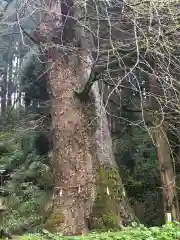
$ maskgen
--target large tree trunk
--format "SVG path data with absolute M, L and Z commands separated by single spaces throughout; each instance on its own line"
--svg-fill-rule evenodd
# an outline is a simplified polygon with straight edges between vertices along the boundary
M 51 97 L 52 110 L 51 114 L 52 118 L 52 130 L 54 134 L 54 158 L 53 160 L 55 172 L 55 199 L 51 216 L 48 222 L 51 230 L 60 231 L 66 234 L 82 234 L 88 232 L 87 220 L 92 216 L 93 226 L 96 218 L 91 215 L 96 196 L 102 201 L 99 204 L 103 205 L 106 198 L 109 206 L 104 206 L 103 211 L 108 211 L 106 218 L 108 214 L 115 218 L 116 226 L 120 225 L 123 219 L 132 218 L 132 213 L 128 203 L 121 179 L 118 173 L 112 150 L 112 143 L 105 111 L 101 100 L 97 83 L 93 87 L 93 96 L 89 103 L 84 104 L 74 97 L 73 89 L 77 88 L 81 84 L 83 85 L 83 78 L 81 74 L 85 65 L 81 63 L 79 67 L 75 66 L 72 55 L 68 55 L 64 59 L 59 56 L 51 67 L 49 78 Z M 103 221 L 103 212 L 98 216 Z M 106 195 L 98 194 L 104 190 Z M 96 211 L 99 210 L 95 206 Z
M 165 217 L 166 221 L 168 221 L 168 216 L 170 213 L 170 215 L 173 221 L 174 220 L 179 221 L 179 205 L 177 196 L 176 185 L 176 176 L 175 171 L 171 157 L 170 145 L 169 144 L 167 136 L 168 126 L 166 123 L 163 123 L 162 126 L 156 128 L 154 132 L 155 140 L 156 140 L 157 148 L 158 155 L 160 168 L 161 180 L 163 196 L 163 200 Z
M 97 203 L 101 198 L 101 205 L 108 202 L 108 209 L 105 204 L 106 217 L 114 218 L 113 221 L 117 226 L 125 218 L 130 217 L 131 210 L 128 204 L 123 185 L 117 169 L 112 150 L 112 143 L 105 111 L 99 92 L 99 88 L 97 82 L 93 87 L 91 97 L 83 104 L 73 92 L 78 88 L 82 88 L 85 84 L 90 74 L 91 68 L 88 64 L 88 56 L 87 51 L 80 49 L 72 51 L 72 47 L 68 48 L 68 40 L 73 44 L 73 35 L 72 29 L 68 29 L 72 34 L 67 40 L 67 34 L 61 42 L 67 44 L 62 48 L 58 45 L 46 47 L 46 55 L 48 62 L 47 66 L 49 69 L 48 75 L 49 81 L 49 89 L 51 104 L 51 111 L 53 138 L 53 160 L 55 188 L 54 191 L 54 199 L 48 220 L 45 227 L 52 231 L 59 231 L 67 235 L 83 234 L 88 232 L 88 221 L 93 211 L 95 199 Z M 41 25 L 40 30 L 43 37 L 48 35 L 48 39 L 57 39 L 55 35 L 54 19 L 58 20 L 59 16 L 58 9 L 56 2 L 49 7 L 54 11 L 54 18 L 47 18 Z M 71 11 L 75 8 L 70 0 Z M 62 9 L 63 15 L 70 12 Z M 98 216 L 104 222 L 102 213 Z M 75 25 L 68 24 L 68 25 L 75 29 Z
M 49 81 L 51 91 L 52 117 L 52 128 L 54 135 L 54 158 L 55 180 L 56 192 L 60 193 L 59 198 L 56 197 L 53 208 L 52 219 L 57 218 L 63 222 L 57 220 L 57 226 L 55 223 L 55 230 L 59 230 L 65 234 L 80 234 L 87 231 L 87 226 L 86 221 L 89 217 L 90 209 L 93 205 L 95 199 L 96 183 L 95 173 L 96 155 L 95 157 L 96 150 L 91 147 L 91 140 L 93 132 L 91 128 L 91 122 L 93 119 L 91 115 L 92 111 L 91 105 L 83 106 L 78 99 L 74 99 L 73 94 L 73 89 L 80 83 L 79 74 L 72 70 L 73 59 L 72 61 L 69 55 L 65 60 L 60 57 L 56 59 L 56 62 L 51 71 Z

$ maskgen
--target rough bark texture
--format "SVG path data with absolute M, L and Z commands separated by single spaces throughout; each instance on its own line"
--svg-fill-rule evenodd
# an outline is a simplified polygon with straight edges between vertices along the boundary
M 112 142 L 105 110 L 99 92 L 98 83 L 93 86 L 91 97 L 86 104 L 80 102 L 78 98 L 74 98 L 74 89 L 83 85 L 87 80 L 88 66 L 82 61 L 78 61 L 70 54 L 63 58 L 59 57 L 53 61 L 49 75 L 49 81 L 51 97 L 52 111 L 52 125 L 54 136 L 54 170 L 56 191 L 60 196 L 57 195 L 52 206 L 52 211 L 46 226 L 51 230 L 58 231 L 71 235 L 88 233 L 88 222 L 94 228 L 101 228 L 105 225 L 107 228 L 118 227 L 124 219 L 133 219 L 133 215 L 132 210 L 129 206 L 125 192 L 114 158 L 112 150 Z M 56 49 L 56 57 L 58 50 Z
M 88 51 L 76 48 L 72 51 L 73 41 L 71 35 L 71 46 L 65 38 L 65 47 L 53 43 L 54 39 L 58 39 L 58 30 L 55 26 L 56 22 L 61 22 L 56 5 L 56 0 L 53 7 L 51 4 L 51 10 L 54 10 L 53 17 L 48 15 L 40 27 L 40 32 L 42 36 L 48 36 L 46 40 L 50 43 L 45 48 L 46 56 L 48 61 L 49 89 L 51 104 L 52 129 L 54 138 L 53 141 L 53 156 L 54 178 L 55 184 L 54 199 L 49 217 L 45 227 L 52 231 L 59 231 L 66 235 L 74 235 L 87 233 L 89 220 L 93 217 L 91 213 L 98 207 L 97 203 L 103 206 L 103 211 L 101 216 L 96 216 L 104 225 L 108 225 L 103 214 L 107 217 L 113 220 L 113 227 L 118 226 L 123 218 L 129 216 L 129 205 L 127 204 L 125 192 L 117 169 L 112 150 L 112 142 L 105 110 L 99 92 L 98 84 L 94 84 L 91 94 L 86 103 L 82 103 L 74 93 L 78 88 L 82 88 L 86 83 L 89 77 L 91 70 L 91 64 L 88 64 Z M 75 3 L 69 0 L 72 12 L 72 4 Z M 110 194 L 106 189 L 110 188 Z M 98 222 L 92 220 L 93 224 Z M 75 14 L 71 12 L 71 15 Z
M 97 159 L 99 163 L 100 167 L 98 174 L 97 190 L 97 194 L 96 201 L 93 208 L 92 219 L 92 228 L 98 228 L 107 230 L 110 228 L 114 228 L 121 227 L 125 221 L 128 221 L 129 223 L 135 219 L 134 213 L 132 209 L 129 204 L 125 189 L 124 188 L 115 158 L 113 152 L 112 139 L 105 107 L 103 101 L 103 97 L 100 93 L 100 87 L 98 86 L 98 82 L 95 82 L 92 88 L 92 91 L 95 101 L 96 116 L 97 122 L 95 134 L 95 142 L 97 154 Z
M 95 176 L 95 169 L 96 158 L 95 154 L 96 150 L 91 147 L 92 130 L 91 121 L 93 120 L 91 116 L 92 110 L 91 105 L 83 106 L 78 99 L 74 99 L 74 94 L 73 89 L 80 84 L 80 73 L 81 69 L 73 70 L 72 61 L 71 57 L 61 58 L 60 56 L 56 60 L 50 72 L 49 83 L 51 91 L 52 117 L 52 128 L 54 135 L 54 154 L 55 184 L 61 193 L 59 197 L 56 196 L 55 203 L 53 207 L 52 220 L 58 219 L 56 224 L 49 224 L 54 226 L 56 231 L 60 231 L 66 234 L 81 234 L 87 232 L 87 224 L 85 220 L 89 218 L 90 210 L 93 205 L 95 198 L 95 193 L 96 189 L 95 184 L 96 181 Z
M 175 171 L 171 157 L 171 155 L 169 143 L 167 137 L 168 126 L 164 123 L 161 127 L 157 127 L 157 128 L 154 133 L 155 138 L 157 145 L 157 149 L 159 161 L 161 178 L 162 188 L 163 193 L 164 213 L 171 213 L 172 219 L 178 221 L 180 216 L 179 215 L 179 205 L 177 196 L 176 185 L 176 176 Z
M 92 88 L 92 92 L 94 96 L 95 102 L 96 115 L 95 115 L 97 119 L 97 126 L 95 134 L 96 147 L 97 147 L 98 160 L 101 166 L 108 167 L 116 168 L 116 163 L 115 161 L 113 152 L 111 135 L 110 133 L 108 121 L 106 114 L 106 110 L 104 106 L 102 97 L 100 95 L 98 84 L 98 82 L 95 82 Z

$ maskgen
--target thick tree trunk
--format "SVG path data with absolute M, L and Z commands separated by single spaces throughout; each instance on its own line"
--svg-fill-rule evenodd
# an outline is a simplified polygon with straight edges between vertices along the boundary
M 52 65 L 49 75 L 49 82 L 51 97 L 52 110 L 51 114 L 52 118 L 52 130 L 54 134 L 54 156 L 55 194 L 55 200 L 52 207 L 52 212 L 46 225 L 50 230 L 59 231 L 70 235 L 87 233 L 88 229 L 87 222 L 91 215 L 93 224 L 94 226 L 95 218 L 99 217 L 103 221 L 110 215 L 115 219 L 113 224 L 117 226 L 121 224 L 124 219 L 132 219 L 132 211 L 128 204 L 127 197 L 120 177 L 117 169 L 112 150 L 112 142 L 105 110 L 101 99 L 97 82 L 93 87 L 92 91 L 93 95 L 88 103 L 84 104 L 79 101 L 78 98 L 74 98 L 74 89 L 81 85 L 84 85 L 83 71 L 88 68 L 81 62 L 79 66 L 75 65 L 74 57 L 69 55 L 64 58 L 59 56 Z M 103 211 L 107 211 L 106 213 L 102 212 L 96 217 L 92 216 L 95 212 L 91 214 L 95 203 L 96 196 L 101 200 L 99 210 L 104 206 Z M 108 206 L 104 205 L 104 202 L 108 202 Z M 96 205 L 94 209 L 98 210 Z
M 167 222 L 168 220 L 168 216 L 170 215 L 173 221 L 174 220 L 179 221 L 179 205 L 177 196 L 176 185 L 176 176 L 175 171 L 171 157 L 171 153 L 169 143 L 167 138 L 167 134 L 168 128 L 167 124 L 163 123 L 161 127 L 157 127 L 157 128 L 154 132 L 155 140 L 156 140 L 158 156 L 159 160 L 161 179 L 163 195 L 163 199 L 165 218 Z
M 57 225 L 49 223 L 51 226 L 54 225 L 56 231 L 58 230 L 66 234 L 79 234 L 87 232 L 87 224 L 85 220 L 89 218 L 90 210 L 93 205 L 95 198 L 96 184 L 96 154 L 96 149 L 93 149 L 91 145 L 91 140 L 93 136 L 91 121 L 93 121 L 92 115 L 92 108 L 91 104 L 83 106 L 78 99 L 74 99 L 73 89 L 77 87 L 80 83 L 80 69 L 76 72 L 73 68 L 73 61 L 70 56 L 63 58 L 59 56 L 56 60 L 50 72 L 49 82 L 51 94 L 51 98 L 52 110 L 51 114 L 52 118 L 52 128 L 54 135 L 54 158 L 55 180 L 55 200 L 53 208 L 53 212 L 51 217 L 53 222 L 57 218 Z M 61 195 L 57 197 L 57 191 Z
M 60 43 L 66 44 L 63 48 L 59 45 L 50 43 L 50 47 L 46 46 L 46 55 L 48 62 L 49 91 L 51 103 L 51 110 L 53 141 L 53 161 L 55 186 L 54 193 L 54 200 L 51 206 L 52 207 L 45 227 L 52 231 L 59 231 L 67 235 L 74 235 L 87 233 L 89 219 L 94 207 L 95 201 L 101 199 L 101 206 L 104 202 L 108 203 L 108 207 L 104 206 L 104 210 L 107 211 L 105 217 L 109 218 L 113 218 L 113 224 L 117 227 L 124 218 L 130 217 L 131 211 L 129 207 L 124 189 L 117 169 L 112 150 L 112 142 L 105 110 L 102 101 L 100 97 L 98 83 L 93 85 L 91 97 L 83 104 L 74 92 L 77 88 L 81 88 L 86 84 L 92 68 L 87 64 L 88 56 L 87 51 L 75 48 L 75 52 L 72 51 L 73 37 L 67 39 L 67 34 Z M 54 13 L 54 18 L 46 17 L 40 28 L 41 36 L 48 36 L 47 40 L 52 41 L 57 40 L 57 30 L 54 26 L 58 20 L 61 22 L 60 16 L 56 2 L 49 7 Z M 74 8 L 72 4 L 75 4 L 71 0 L 66 2 L 66 5 L 70 4 L 70 13 L 72 17 Z M 64 4 L 61 4 L 63 16 L 67 9 L 63 9 Z M 72 23 L 67 25 L 75 29 L 77 28 Z M 103 222 L 104 221 L 103 216 L 99 216 Z M 72 41 L 69 47 L 69 41 Z

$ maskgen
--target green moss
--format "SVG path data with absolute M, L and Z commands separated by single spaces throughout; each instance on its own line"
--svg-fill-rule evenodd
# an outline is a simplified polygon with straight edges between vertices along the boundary
M 105 230 L 110 229 L 114 229 L 118 228 L 120 221 L 121 217 L 120 215 L 121 211 L 120 206 L 122 207 L 123 193 L 123 186 L 117 169 L 106 170 L 105 168 L 101 167 L 99 170 L 99 179 L 97 189 L 97 195 L 95 203 L 93 208 L 92 215 L 90 221 L 92 230 L 93 229 L 103 229 Z
M 64 221 L 64 216 L 60 210 L 59 211 L 58 204 L 56 207 L 56 204 L 53 208 L 53 209 L 50 214 L 49 213 L 48 219 L 44 226 L 44 228 L 51 232 L 56 232 L 59 227 Z

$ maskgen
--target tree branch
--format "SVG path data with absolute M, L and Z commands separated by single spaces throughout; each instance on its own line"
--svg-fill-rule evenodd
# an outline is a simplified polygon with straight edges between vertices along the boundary
M 100 73 L 101 73 L 107 70 L 108 69 L 113 68 L 115 64 L 119 64 L 120 61 L 125 61 L 129 60 L 129 66 L 134 64 L 136 60 L 133 61 L 133 55 L 136 54 L 136 49 L 134 48 L 129 48 L 128 50 L 127 46 L 125 49 L 121 48 L 117 49 L 117 52 L 124 54 L 126 53 L 126 55 L 123 55 L 120 60 L 119 58 L 106 63 L 104 61 L 100 61 L 91 71 L 90 77 L 85 85 L 83 90 L 80 92 L 75 92 L 75 96 L 76 96 L 82 101 L 86 100 L 88 96 L 88 94 L 92 86 L 99 78 Z M 106 51 L 102 51 L 102 54 L 108 53 L 108 49 L 107 51 L 105 50 Z M 109 57 L 112 58 L 113 56 Z M 144 48 L 141 49 L 144 50 Z M 114 50 L 109 50 L 112 51 Z
M 87 100 L 88 96 L 88 94 L 91 88 L 95 81 L 96 82 L 99 78 L 99 72 L 98 72 L 94 70 L 92 70 L 89 78 L 82 91 L 78 92 L 75 91 L 75 96 L 76 96 L 82 101 L 83 101 Z
M 32 41 L 36 44 L 39 44 L 36 39 L 31 36 L 27 31 L 26 33 L 26 31 L 20 24 L 20 27 L 24 35 L 26 36 Z

